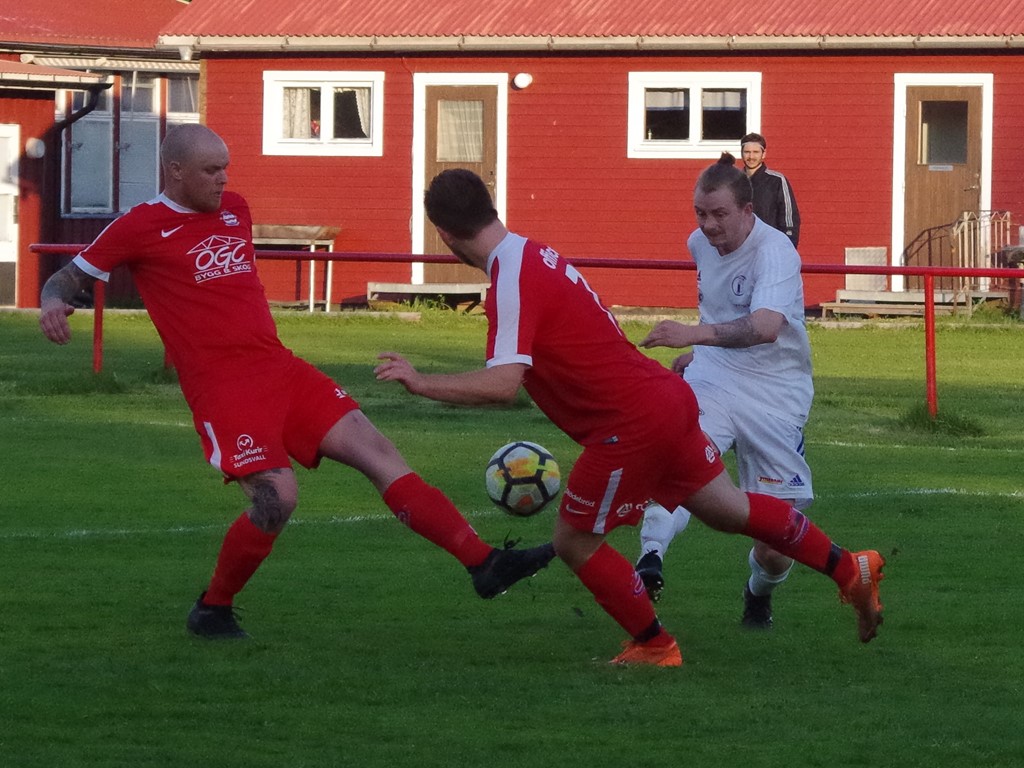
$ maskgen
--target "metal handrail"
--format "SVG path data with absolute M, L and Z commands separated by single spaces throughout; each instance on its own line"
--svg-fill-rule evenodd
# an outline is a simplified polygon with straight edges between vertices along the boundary
M 805 273 L 921 276 L 924 280 L 925 322 L 926 402 L 931 419 L 937 418 L 937 382 L 935 344 L 935 299 L 934 282 L 936 278 L 975 276 L 989 279 L 1000 278 L 1021 280 L 1022 271 L 1018 268 L 965 269 L 958 267 L 891 267 L 870 265 L 821 264 L 802 264 L 801 271 Z M 296 251 L 256 251 L 257 258 L 284 260 L 344 261 L 355 262 L 396 262 L 459 263 L 452 255 L 426 255 L 402 253 L 347 253 Z M 675 259 L 634 259 L 582 257 L 570 259 L 574 266 L 584 268 L 659 269 L 668 270 L 696 271 L 695 262 Z M 102 366 L 102 326 L 104 291 L 102 282 L 96 282 L 93 342 L 93 369 L 98 373 Z M 32 244 L 29 251 L 41 254 L 63 254 L 76 253 L 86 246 L 78 245 Z

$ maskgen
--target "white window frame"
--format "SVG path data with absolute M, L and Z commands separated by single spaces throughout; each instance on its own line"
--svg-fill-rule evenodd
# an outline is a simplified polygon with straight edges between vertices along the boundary
M 263 151 L 264 155 L 289 156 L 383 156 L 384 71 L 263 71 L 264 94 L 263 117 Z M 320 137 L 305 139 L 284 138 L 283 133 L 284 111 L 284 90 L 290 88 L 369 88 L 371 93 L 370 136 L 365 139 L 331 139 L 331 126 L 325 125 Z
M 124 124 L 136 121 L 151 124 L 155 129 L 155 141 L 143 148 L 146 162 L 152 162 L 153 196 L 159 191 L 160 171 L 159 149 L 161 120 L 165 119 L 168 127 L 184 123 L 199 123 L 199 112 L 163 112 L 165 101 L 166 73 L 147 70 L 118 70 L 121 92 L 131 87 L 133 73 L 153 79 L 152 87 L 153 101 L 151 110 L 132 112 L 115 109 L 114 91 L 103 91 L 105 104 L 82 117 L 75 125 L 92 124 L 108 126 L 110 131 L 114 130 L 115 115 L 119 118 L 121 142 L 125 141 Z M 68 187 L 74 173 L 76 182 L 84 177 L 75 173 L 75 162 L 72 156 L 70 168 L 62 159 L 61 178 L 61 217 L 69 218 L 106 217 L 124 212 L 130 207 L 124 186 L 125 178 L 121 177 L 122 185 L 115 196 L 113 181 L 115 167 L 120 166 L 123 172 L 121 149 L 110 144 L 111 155 L 109 165 L 101 177 L 93 176 L 86 177 L 91 184 L 105 190 L 106 202 L 102 205 L 69 205 L 66 209 L 63 202 L 69 195 Z M 55 119 L 59 121 L 69 118 L 65 108 L 67 91 L 57 90 L 55 105 Z M 75 126 L 62 136 L 65 142 L 74 136 Z M 186 72 L 185 76 L 194 77 L 198 84 L 198 72 Z M 83 100 L 86 94 L 77 94 Z M 119 202 L 115 210 L 114 199 Z
M 701 91 L 705 89 L 744 89 L 747 95 L 747 124 L 745 132 L 760 131 L 761 113 L 761 88 L 762 76 L 760 72 L 633 72 L 629 72 L 627 142 L 627 157 L 659 159 L 669 158 L 716 159 L 725 151 L 735 154 L 738 150 L 738 140 L 701 141 Z M 689 89 L 693 106 L 690 111 L 690 139 L 677 141 L 647 140 L 644 133 L 646 118 L 645 91 L 652 88 Z

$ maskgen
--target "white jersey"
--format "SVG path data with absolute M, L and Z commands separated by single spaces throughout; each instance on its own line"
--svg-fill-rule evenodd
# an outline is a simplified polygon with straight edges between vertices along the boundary
M 701 381 L 736 396 L 761 404 L 764 409 L 803 424 L 807 420 L 813 397 L 813 386 L 809 343 L 806 328 L 800 257 L 787 236 L 756 217 L 754 227 L 741 247 L 723 257 L 699 229 L 690 235 L 687 246 L 697 266 L 698 299 L 701 324 L 713 324 L 730 322 L 763 308 L 783 314 L 786 320 L 776 342 L 745 348 L 729 348 L 700 345 L 694 347 L 694 360 L 685 370 L 685 379 L 690 382 Z

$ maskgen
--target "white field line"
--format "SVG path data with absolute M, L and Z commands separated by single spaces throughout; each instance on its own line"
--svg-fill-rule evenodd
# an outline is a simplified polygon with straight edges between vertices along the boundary
M 147 536 L 186 535 L 211 531 L 225 531 L 230 524 L 230 519 L 221 523 L 211 524 L 174 526 L 165 528 L 115 528 L 47 530 L 31 530 L 0 532 L 0 540 L 79 539 L 103 537 L 116 538 L 125 538 Z M 304 519 L 300 517 L 292 517 L 287 526 L 310 526 L 319 527 L 394 520 L 394 516 L 389 511 L 376 514 L 344 516 L 334 516 L 322 519 Z M 505 514 L 496 509 L 492 511 L 471 511 L 462 513 L 468 518 L 492 517 Z
M 811 446 L 819 446 L 845 448 L 864 450 L 876 450 L 880 448 L 903 450 L 928 450 L 944 452 L 960 452 L 964 451 L 1010 453 L 1024 453 L 1024 445 L 1017 447 L 973 447 L 967 448 L 960 446 L 910 445 L 884 443 L 864 443 L 830 440 L 807 440 L 806 445 Z
M 186 535 L 211 531 L 224 531 L 231 522 L 230 521 L 214 524 L 176 526 L 165 528 L 138 528 L 31 530 L 0 532 L 0 541 L 53 539 L 64 540 L 95 538 L 128 538 L 148 536 Z M 826 503 L 831 499 L 892 498 L 923 496 L 952 496 L 987 499 L 1024 499 L 1024 491 L 979 491 L 948 487 L 944 488 L 903 488 L 881 489 L 861 492 L 820 495 L 815 500 Z M 345 516 L 334 516 L 322 519 L 293 518 L 288 526 L 302 526 L 325 527 L 340 525 L 389 521 L 394 519 L 390 512 L 376 514 Z M 467 518 L 478 518 L 504 516 L 502 512 L 496 509 L 463 512 Z

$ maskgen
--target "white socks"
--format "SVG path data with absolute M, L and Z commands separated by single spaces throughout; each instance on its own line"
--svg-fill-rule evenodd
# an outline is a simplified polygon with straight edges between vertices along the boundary
M 764 570 L 754 557 L 754 551 L 752 547 L 748 556 L 748 560 L 751 570 L 751 575 L 748 582 L 748 587 L 751 593 L 756 596 L 761 596 L 770 594 L 776 586 L 784 582 L 793 568 L 793 564 L 782 574 L 771 574 Z
M 682 532 L 687 527 L 691 516 L 689 512 L 682 507 L 677 507 L 675 511 L 671 513 L 662 506 L 652 502 L 648 507 L 645 512 L 640 534 L 641 542 L 641 557 L 653 551 L 657 553 L 663 559 L 669 545 L 675 536 Z

